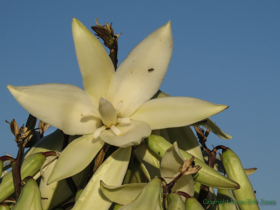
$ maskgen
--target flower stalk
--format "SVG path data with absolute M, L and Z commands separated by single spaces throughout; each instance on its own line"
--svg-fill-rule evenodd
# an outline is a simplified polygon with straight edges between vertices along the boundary
M 20 129 L 19 127 L 14 119 L 11 122 L 5 121 L 10 124 L 10 128 L 12 133 L 14 134 L 16 143 L 17 143 L 18 149 L 17 157 L 11 162 L 12 168 L 12 172 L 14 183 L 16 199 L 18 199 L 20 195 L 21 189 L 22 185 L 23 186 L 20 172 L 22 161 L 23 159 L 25 146 L 32 137 L 34 130 L 34 129 L 36 122 L 36 118 L 35 118 L 31 115 L 29 115 L 26 125 L 28 125 L 26 127 L 22 126 Z
M 120 35 L 121 34 L 114 34 L 114 31 L 112 27 L 112 23 L 109 25 L 107 22 L 106 25 L 101 26 L 98 22 L 96 17 L 95 22 L 96 20 L 96 26 L 92 26 L 91 28 L 96 32 L 96 35 L 104 41 L 104 45 L 110 50 L 110 54 L 109 55 L 114 65 L 115 70 L 117 69 L 117 65 L 118 61 L 117 57 L 118 49 L 118 39 Z

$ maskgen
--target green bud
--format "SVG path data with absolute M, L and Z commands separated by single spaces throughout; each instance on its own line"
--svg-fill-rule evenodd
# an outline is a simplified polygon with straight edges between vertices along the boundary
M 123 206 L 121 204 L 115 204 L 113 210 L 118 210 Z
M 203 206 L 193 197 L 188 197 L 190 198 L 187 198 L 185 202 L 185 206 L 187 210 L 204 210 Z
M 208 166 L 205 162 L 195 157 L 194 161 L 195 165 L 198 165 L 202 167 L 196 174 L 192 174 L 195 181 L 199 182 L 204 185 L 220 189 L 238 189 L 239 187 L 238 183 L 235 182 L 227 178 L 212 168 Z M 162 158 L 168 148 L 170 148 L 172 145 L 162 137 L 161 136 L 151 135 L 146 140 L 146 141 L 148 148 L 161 158 Z M 188 159 L 188 160 L 192 158 L 192 155 L 182 150 L 179 150 L 184 159 Z
M 29 176 L 33 176 L 34 175 L 38 172 L 45 161 L 46 157 L 43 153 L 37 153 L 32 155 L 31 155 L 25 159 L 21 167 L 21 178 L 23 179 Z M 1 178 L 0 191 L 0 202 L 1 202 L 14 193 L 15 189 L 14 188 L 13 178 L 12 175 L 12 171 L 9 171 L 5 176 Z
M 186 210 L 185 205 L 185 204 L 182 199 L 181 196 L 175 193 L 172 193 L 168 195 L 168 206 L 167 210 Z
M 20 196 L 16 204 L 13 209 L 14 210 L 43 210 L 41 200 L 41 194 L 36 181 L 33 179 L 28 177 L 28 178 L 23 188 L 22 189 Z
M 235 199 L 231 192 L 230 191 L 230 190 L 223 189 L 219 189 L 217 195 L 218 206 L 219 210 L 237 210 L 236 205 L 236 203 L 231 201 L 235 201 Z
M 259 208 L 256 197 L 254 191 L 254 190 L 244 170 L 240 160 L 238 156 L 237 156 L 231 149 L 227 148 L 223 150 L 222 155 L 222 161 L 226 172 L 228 177 L 233 180 L 239 183 L 240 187 L 241 188 L 237 190 L 233 190 L 234 197 L 235 197 L 238 202 L 238 205 L 241 210 L 259 210 Z
M 0 204 L 0 210 L 11 210 L 10 206 L 4 203 Z
M 75 203 L 79 198 L 84 189 L 79 189 L 76 194 L 75 199 Z

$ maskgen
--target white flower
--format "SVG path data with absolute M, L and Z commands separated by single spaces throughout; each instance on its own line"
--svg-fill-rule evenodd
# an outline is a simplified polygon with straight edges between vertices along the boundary
M 151 130 L 172 127 L 177 127 L 189 125 L 207 118 L 220 112 L 228 107 L 224 105 L 218 105 L 202 100 L 189 97 L 171 97 L 151 99 L 158 90 L 163 80 L 171 58 L 173 42 L 170 22 L 153 32 L 132 50 L 127 57 L 119 66 L 116 71 L 105 49 L 96 37 L 77 19 L 73 18 L 72 26 L 74 42 L 78 61 L 83 80 L 84 90 L 72 85 L 64 84 L 46 84 L 16 87 L 9 85 L 7 87 L 18 102 L 31 114 L 39 119 L 60 129 L 65 133 L 71 135 L 85 135 L 67 146 L 59 158 L 57 165 L 63 165 L 63 170 L 67 171 L 66 162 L 70 162 L 68 176 L 78 172 L 72 168 L 78 167 L 80 172 L 91 161 L 105 142 L 120 147 L 126 147 L 139 144 L 143 139 L 151 134 Z

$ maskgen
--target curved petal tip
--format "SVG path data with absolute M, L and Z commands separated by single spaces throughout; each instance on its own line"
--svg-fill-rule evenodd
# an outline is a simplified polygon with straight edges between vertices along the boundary
M 6 86 L 12 95 L 15 97 L 15 95 L 18 89 L 17 87 L 9 84 L 9 85 Z

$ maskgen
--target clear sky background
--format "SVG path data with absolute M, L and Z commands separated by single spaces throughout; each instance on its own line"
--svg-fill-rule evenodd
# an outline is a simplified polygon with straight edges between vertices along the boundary
M 228 141 L 222 140 L 214 135 L 209 136 L 208 146 L 223 144 L 233 149 L 239 156 L 245 168 L 258 167 L 257 172 L 249 177 L 256 191 L 257 199 L 274 200 L 278 203 L 272 206 L 261 206 L 261 209 L 280 209 L 279 188 L 279 178 L 280 170 L 278 157 L 280 144 L 279 133 L 279 117 L 280 39 L 280 1 L 274 0 L 248 0 L 244 1 L 234 0 L 200 0 L 162 1 L 158 0 L 126 1 L 95 1 L 54 0 L 50 1 L 0 1 L 0 130 L 1 134 L 0 145 L 0 155 L 7 153 L 16 156 L 17 148 L 8 125 L 5 121 L 15 119 L 20 125 L 26 122 L 28 114 L 15 100 L 6 88 L 6 84 L 19 85 L 28 85 L 46 83 L 67 83 L 82 87 L 82 80 L 76 60 L 71 30 L 71 18 L 76 17 L 88 28 L 95 24 L 95 16 L 101 24 L 113 22 L 115 33 L 123 32 L 119 39 L 119 62 L 123 60 L 129 52 L 135 46 L 150 33 L 170 20 L 172 26 L 174 42 L 173 54 L 170 65 L 161 89 L 174 96 L 190 96 L 221 104 L 230 105 L 229 109 L 211 118 L 215 122 L 226 132 L 234 137 Z

